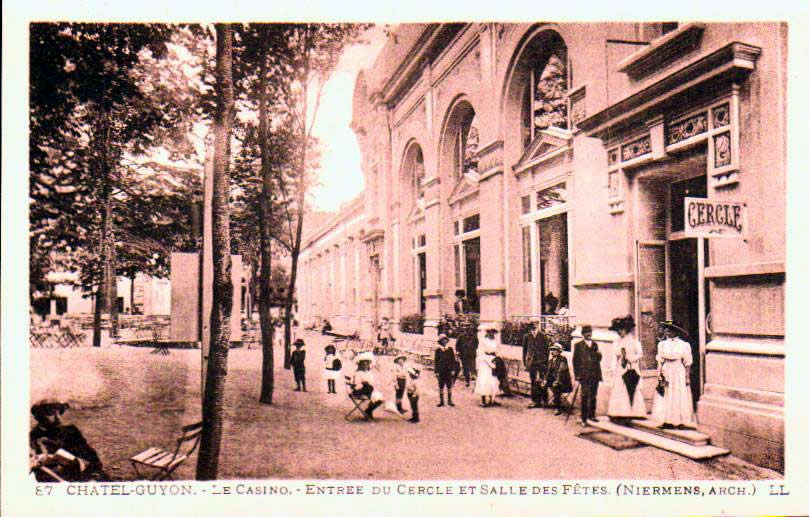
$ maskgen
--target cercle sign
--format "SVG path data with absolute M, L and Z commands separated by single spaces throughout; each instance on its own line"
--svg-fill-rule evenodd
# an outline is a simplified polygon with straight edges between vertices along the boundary
M 685 234 L 687 237 L 728 238 L 745 238 L 747 233 L 747 208 L 746 203 L 714 200 L 703 198 L 684 197 Z

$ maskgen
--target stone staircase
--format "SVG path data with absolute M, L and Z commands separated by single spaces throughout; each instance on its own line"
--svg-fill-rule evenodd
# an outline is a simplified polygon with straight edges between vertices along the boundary
M 659 429 L 660 422 L 648 419 L 644 420 L 633 420 L 623 424 L 610 422 L 607 417 L 600 417 L 596 423 L 591 423 L 593 427 L 631 438 L 639 442 L 678 454 L 696 460 L 704 460 L 729 454 L 728 450 L 711 445 L 709 436 L 696 430 L 664 429 Z

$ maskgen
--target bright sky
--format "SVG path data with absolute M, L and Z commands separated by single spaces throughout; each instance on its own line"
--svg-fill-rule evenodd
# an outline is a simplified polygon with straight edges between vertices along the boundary
M 334 73 L 326 84 L 322 96 L 321 103 L 312 134 L 320 140 L 322 156 L 317 184 L 310 189 L 311 201 L 316 210 L 335 211 L 343 203 L 357 196 L 363 190 L 364 182 L 361 170 L 361 156 L 356 136 L 349 127 L 352 117 L 353 90 L 356 77 L 361 69 L 370 68 L 386 40 L 383 29 L 381 24 L 369 30 L 363 38 L 370 43 L 354 45 L 346 49 Z

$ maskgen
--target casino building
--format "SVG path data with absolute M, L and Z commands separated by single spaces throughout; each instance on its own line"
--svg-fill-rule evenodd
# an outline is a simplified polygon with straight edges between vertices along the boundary
M 612 317 L 633 314 L 644 353 L 642 362 L 649 384 L 654 378 L 656 321 L 678 319 L 689 332 L 695 361 L 692 385 L 700 427 L 715 443 L 752 462 L 784 471 L 784 340 L 787 27 L 777 23 L 668 23 L 412 24 L 396 28 L 372 68 L 359 74 L 355 85 L 352 126 L 362 149 L 365 193 L 308 236 L 301 258 L 299 319 L 329 318 L 336 329 L 369 334 L 383 316 L 397 323 L 405 316 L 419 312 L 425 317 L 425 337 L 433 336 L 441 314 L 453 312 L 454 292 L 463 288 L 482 322 L 502 322 L 566 311 L 574 323 L 591 323 L 606 359 L 616 335 L 608 330 Z

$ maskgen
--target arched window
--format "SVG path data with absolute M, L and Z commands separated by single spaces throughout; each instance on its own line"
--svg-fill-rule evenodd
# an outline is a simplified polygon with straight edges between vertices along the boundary
M 425 177 L 425 170 L 423 154 L 420 147 L 416 145 L 412 175 L 412 191 L 415 199 L 423 199 L 424 195 L 424 191 L 422 185 L 422 183 Z
M 456 180 L 461 178 L 465 173 L 478 173 L 478 159 L 477 154 L 479 146 L 479 135 L 475 110 L 467 100 L 461 100 L 452 107 L 448 117 L 442 139 L 441 156 L 442 168 L 445 174 L 451 175 Z
M 457 129 L 457 133 L 455 139 L 455 152 L 454 169 L 456 177 L 460 178 L 467 173 L 478 173 L 478 161 L 477 154 L 479 142 L 479 132 L 476 123 L 476 118 L 474 110 L 470 106 L 468 112 Z
M 563 129 L 569 129 L 567 99 L 568 73 L 567 49 L 562 38 L 552 32 L 534 39 L 527 49 L 528 64 L 530 71 L 523 94 L 522 121 L 523 149 L 527 147 L 540 131 L 552 126 Z

